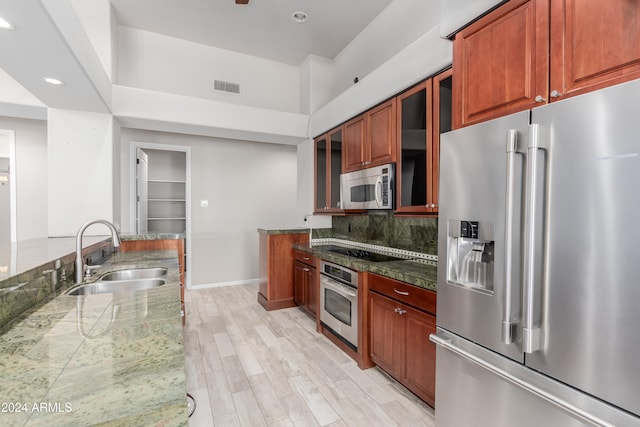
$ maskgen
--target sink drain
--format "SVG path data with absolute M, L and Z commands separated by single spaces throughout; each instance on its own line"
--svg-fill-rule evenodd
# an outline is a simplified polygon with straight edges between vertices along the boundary
M 188 413 L 188 417 L 191 417 L 194 412 L 196 408 L 196 403 L 194 398 L 188 393 L 187 394 L 187 403 Z

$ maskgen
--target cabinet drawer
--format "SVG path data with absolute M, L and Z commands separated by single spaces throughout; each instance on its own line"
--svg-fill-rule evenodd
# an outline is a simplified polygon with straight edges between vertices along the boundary
M 294 258 L 299 261 L 305 264 L 316 267 L 316 260 L 315 256 L 307 252 L 295 249 L 293 251 Z
M 432 291 L 415 286 L 396 280 L 370 273 L 368 277 L 369 289 L 393 299 L 407 304 L 429 313 L 436 314 L 436 293 Z

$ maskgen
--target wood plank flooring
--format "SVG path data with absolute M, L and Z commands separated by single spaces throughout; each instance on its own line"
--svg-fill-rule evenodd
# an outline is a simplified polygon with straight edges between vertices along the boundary
M 186 291 L 185 297 L 187 316 L 185 335 L 187 390 L 196 400 L 196 411 L 189 420 L 190 427 L 219 426 L 434 426 L 434 411 L 378 368 L 360 370 L 356 363 L 315 330 L 315 322 L 298 308 L 293 308 L 267 312 L 256 301 L 257 285 L 234 286 Z

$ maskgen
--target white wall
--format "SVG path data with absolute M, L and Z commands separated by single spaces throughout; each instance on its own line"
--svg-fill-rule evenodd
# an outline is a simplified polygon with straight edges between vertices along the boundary
M 300 107 L 299 68 L 284 64 L 209 46 L 149 32 L 121 26 L 118 31 L 118 77 L 117 84 L 132 87 L 214 100 L 290 112 L 298 112 Z M 214 90 L 214 79 L 240 84 L 240 94 L 233 94 Z
M 130 156 L 129 149 L 131 141 L 191 147 L 192 171 L 191 182 L 192 218 L 191 263 L 191 286 L 221 284 L 244 283 L 258 278 L 258 240 L 257 227 L 291 227 L 296 222 L 297 166 L 296 146 L 252 142 L 122 128 L 121 134 L 122 199 L 123 231 L 134 231 L 129 212 L 131 201 L 129 168 Z M 201 200 L 208 200 L 209 207 L 201 207 Z
M 15 134 L 15 140 L 16 152 L 15 156 L 16 166 L 17 235 L 17 241 L 47 237 L 47 202 L 48 198 L 47 187 L 47 121 L 0 117 L 0 129 L 13 130 Z
M 0 245 L 7 245 L 11 243 L 11 208 L 10 185 L 7 183 L 0 183 Z M 2 152 L 6 146 L 8 152 L 8 146 L 9 144 L 8 137 L 0 134 L 0 171 L 5 171 L 9 170 L 9 165 L 10 161 L 8 153 L 5 156 Z
M 321 107 L 327 104 L 331 99 L 334 89 L 334 77 L 333 73 L 335 61 L 314 55 L 309 55 L 300 67 L 301 73 L 301 113 L 307 114 L 311 114 Z
M 501 3 L 507 0 L 439 0 L 440 4 L 440 33 L 442 37 L 448 37 L 458 30 Z
M 334 58 L 331 81 L 332 85 L 327 94 L 327 102 L 342 93 L 354 84 L 354 78 L 357 77 L 361 80 L 437 25 L 439 21 L 439 7 L 438 0 L 395 0 Z
M 312 115 L 309 128 L 309 135 L 314 137 L 327 131 L 351 117 L 355 116 L 440 70 L 452 64 L 452 44 L 449 40 L 443 39 L 439 36 L 439 28 L 435 27 L 426 33 L 381 65 L 355 85 L 346 90 L 317 111 Z
M 114 68 L 113 53 L 111 47 L 116 45 L 114 31 L 118 27 L 114 25 L 115 17 L 109 0 L 93 0 L 89 2 L 82 0 L 71 0 L 71 4 L 78 15 L 83 27 L 87 34 L 109 79 L 114 82 L 113 75 Z
M 75 236 L 81 225 L 87 221 L 97 219 L 113 220 L 113 134 L 114 128 L 112 115 L 57 109 L 48 109 L 48 228 L 49 236 Z M 87 235 L 100 235 L 109 234 L 105 227 L 95 226 L 87 230 Z

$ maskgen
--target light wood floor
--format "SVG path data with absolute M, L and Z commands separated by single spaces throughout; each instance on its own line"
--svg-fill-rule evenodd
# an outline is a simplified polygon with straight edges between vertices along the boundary
M 187 390 L 196 399 L 196 410 L 190 420 L 190 427 L 214 426 L 395 426 L 434 426 L 434 411 L 378 368 L 360 370 L 354 362 L 323 336 L 315 332 L 315 322 L 297 308 L 266 312 L 256 301 L 257 285 L 236 286 L 186 291 L 187 320 L 185 330 Z

